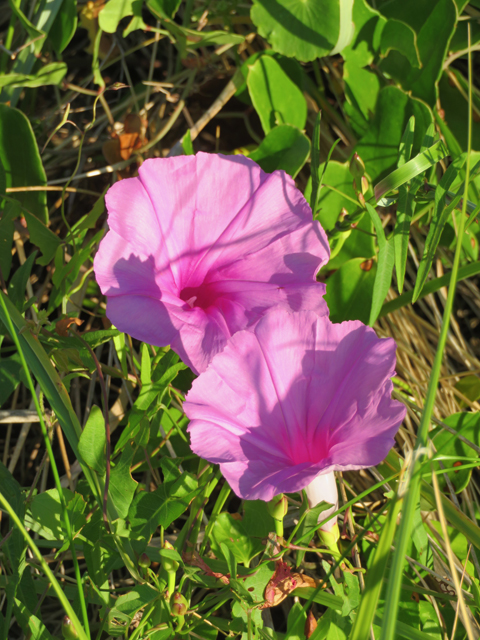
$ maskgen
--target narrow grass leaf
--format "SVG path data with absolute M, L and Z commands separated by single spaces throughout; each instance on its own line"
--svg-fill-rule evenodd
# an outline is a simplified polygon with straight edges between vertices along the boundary
M 375 198 L 377 202 L 387 193 L 399 187 L 425 171 L 444 158 L 449 154 L 448 150 L 440 139 L 428 149 L 394 171 L 376 185 L 374 190 Z
M 319 111 L 316 117 L 312 140 L 311 161 L 311 166 L 312 188 L 310 201 L 310 205 L 313 213 L 315 213 L 320 181 L 319 177 L 320 157 L 320 143 L 321 121 L 321 111 Z
M 394 246 L 392 240 L 387 241 L 381 222 L 379 215 L 371 205 L 367 203 L 366 207 L 375 228 L 379 250 L 378 255 L 378 263 L 375 277 L 369 321 L 369 325 L 372 326 L 379 315 L 384 301 L 389 290 L 392 278 L 394 262 Z
M 400 499 L 390 504 L 386 521 L 382 529 L 373 560 L 372 564 L 366 576 L 365 587 L 360 604 L 349 638 L 349 640 L 365 640 L 374 619 L 384 579 L 387 564 L 387 560 L 393 540 L 396 528 L 396 521 L 402 505 L 403 501 Z
M 414 202 L 409 186 L 407 184 L 399 186 L 399 191 L 397 209 L 397 219 L 394 231 L 395 265 L 397 278 L 397 284 L 400 294 L 403 290 L 404 276 L 406 268 L 406 263 L 408 251 L 408 243 L 410 228 L 410 223 L 414 208 Z M 399 157 L 397 166 L 400 167 L 410 160 L 411 153 L 413 145 L 415 124 L 415 119 L 413 115 L 409 120 L 399 147 Z
M 413 296 L 413 290 L 410 290 L 383 305 L 378 317 L 382 317 L 412 302 Z M 451 271 L 443 276 L 431 280 L 425 283 L 417 299 L 419 299 L 437 291 L 443 287 L 449 286 L 451 278 Z M 459 268 L 457 276 L 457 282 L 474 276 L 480 273 L 480 261 L 476 261 Z
M 460 189 L 451 203 L 445 207 L 447 194 L 450 187 L 458 176 L 459 169 L 463 166 L 465 160 L 465 156 L 459 168 L 453 163 L 449 166 L 435 190 L 435 197 L 434 212 L 425 244 L 423 255 L 418 270 L 413 295 L 413 303 L 417 300 L 424 285 L 433 262 L 438 244 L 445 225 L 449 218 L 452 212 L 459 203 L 463 192 L 463 188 Z

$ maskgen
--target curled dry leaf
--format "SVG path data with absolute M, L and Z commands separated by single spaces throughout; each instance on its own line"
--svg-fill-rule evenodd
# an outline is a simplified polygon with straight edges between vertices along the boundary
M 305 637 L 306 635 L 307 640 L 310 638 L 317 627 L 317 621 L 311 610 L 309 610 L 305 624 L 304 631 Z
M 58 335 L 62 337 L 67 337 L 69 328 L 73 325 L 80 326 L 82 325 L 84 321 L 77 318 L 71 317 L 67 317 L 58 321 L 55 326 L 55 329 Z
M 320 583 L 307 575 L 298 573 L 292 573 L 290 567 L 280 559 L 276 564 L 275 572 L 266 587 L 265 592 L 265 602 L 261 608 L 267 608 L 276 606 L 282 602 L 291 592 L 298 588 L 306 587 L 313 588 L 317 588 Z

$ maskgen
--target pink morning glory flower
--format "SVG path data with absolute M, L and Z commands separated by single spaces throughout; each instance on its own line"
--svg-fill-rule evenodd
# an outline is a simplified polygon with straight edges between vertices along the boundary
M 210 462 L 219 464 L 223 474 L 236 494 L 243 499 L 259 499 L 268 501 L 278 494 L 297 492 L 308 486 L 307 495 L 312 506 L 323 500 L 336 504 L 336 490 L 333 472 L 366 468 L 380 463 L 394 443 L 394 437 L 405 415 L 405 406 L 391 398 L 396 346 L 392 339 L 379 339 L 373 330 L 357 320 L 334 324 L 328 318 L 309 311 L 291 312 L 281 309 L 269 311 L 252 329 L 236 332 L 222 352 L 215 356 L 206 371 L 195 380 L 184 404 L 184 411 L 190 419 L 189 431 L 193 451 Z
M 329 259 L 329 248 L 325 233 L 318 222 L 313 221 L 310 207 L 290 177 L 281 170 L 266 175 L 255 162 L 244 157 L 199 153 L 195 155 L 146 160 L 140 168 L 138 177 L 122 180 L 111 187 L 106 196 L 110 230 L 101 243 L 94 262 L 96 278 L 103 294 L 107 296 L 107 315 L 117 328 L 149 344 L 160 346 L 170 345 L 196 373 L 204 371 L 214 354 L 222 350 L 230 336 L 254 323 L 271 307 L 284 306 L 293 310 L 309 309 L 325 315 L 328 311 L 323 298 L 325 287 L 314 278 L 319 270 Z

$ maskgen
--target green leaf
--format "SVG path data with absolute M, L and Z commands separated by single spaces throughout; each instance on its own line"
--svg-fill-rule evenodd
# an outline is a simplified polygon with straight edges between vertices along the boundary
M 11 300 L 22 314 L 25 303 L 25 297 L 26 285 L 30 278 L 31 272 L 37 252 L 35 250 L 28 258 L 23 265 L 22 265 L 16 270 L 9 283 L 8 288 L 8 294 Z
M 412 66 L 409 60 L 396 51 L 392 51 L 380 65 L 382 70 L 386 72 L 400 82 L 403 88 L 433 107 L 438 97 L 438 84 L 451 37 L 454 31 L 457 18 L 456 8 L 453 0 L 438 0 L 432 3 L 423 3 L 420 10 L 418 0 L 404 0 L 400 2 L 387 2 L 381 9 L 385 16 L 402 22 L 412 28 L 417 34 L 417 47 L 421 63 L 421 68 L 416 68 Z
M 77 5 L 76 0 L 63 0 L 61 8 L 58 12 L 53 22 L 49 32 L 48 37 L 57 55 L 60 55 L 67 46 L 75 34 L 78 20 L 77 15 Z
M 0 162 L 5 173 L 7 188 L 17 187 L 46 185 L 46 177 L 32 128 L 29 121 L 22 112 L 4 104 L 0 104 Z M 15 193 L 14 198 L 20 202 L 23 207 L 35 215 L 42 223 L 46 224 L 48 220 L 48 212 L 46 204 L 46 191 L 31 191 Z
M 189 128 L 184 136 L 183 135 L 182 141 L 182 145 L 185 155 L 195 155 L 195 154 L 191 137 L 191 133 Z
M 16 353 L 9 357 L 2 357 L 0 360 L 0 407 L 5 403 L 21 381 L 27 386 L 27 382 L 19 355 Z
M 325 299 L 330 310 L 330 319 L 334 322 L 339 322 L 356 319 L 368 324 L 370 316 L 371 304 L 377 268 L 374 260 L 365 260 L 361 258 L 355 258 L 346 262 L 332 275 L 328 278 Z
M 380 48 L 382 56 L 386 57 L 391 50 L 396 50 L 403 54 L 408 61 L 411 67 L 417 69 L 422 66 L 417 45 L 417 37 L 415 31 L 407 24 L 398 20 L 390 19 L 386 23 L 382 31 Z
M 105 472 L 105 457 L 106 441 L 105 422 L 102 410 L 98 406 L 93 405 L 86 424 L 80 437 L 78 448 L 83 461 L 92 469 L 96 471 L 102 476 Z
M 314 215 L 316 213 L 317 203 L 320 184 L 320 176 L 319 172 L 320 168 L 320 144 L 321 122 L 321 111 L 319 111 L 316 116 L 314 129 L 312 139 L 311 171 L 311 193 L 309 201 L 312 212 Z
M 30 640 L 54 640 L 53 637 L 40 619 L 28 610 L 24 603 L 17 599 L 15 599 L 15 616 L 17 621 L 24 632 L 28 636 Z
M 399 186 L 399 190 L 397 206 L 397 219 L 394 230 L 395 263 L 397 279 L 397 283 L 399 294 L 403 291 L 404 278 L 408 249 L 408 243 L 410 232 L 410 225 L 415 207 L 414 196 L 420 185 L 420 182 L 415 182 L 416 189 L 407 184 Z M 398 167 L 402 166 L 410 160 L 414 138 L 415 120 L 413 115 L 409 120 L 402 139 L 399 149 Z
M 411 160 L 394 171 L 375 186 L 375 197 L 378 203 L 382 196 L 404 184 L 425 171 L 448 155 L 448 150 L 442 141 L 438 140 L 427 150 L 417 155 Z
M 6 75 L 0 76 L 0 88 L 5 86 L 14 87 L 20 87 L 33 88 L 50 85 L 59 85 L 63 79 L 67 71 L 67 67 L 66 63 L 60 62 L 54 62 L 43 66 L 35 75 L 27 75 L 19 73 L 11 73 Z
M 229 513 L 221 513 L 215 520 L 211 533 L 212 538 L 211 543 L 215 554 L 223 555 L 221 543 L 225 543 L 239 562 L 244 563 L 247 567 L 253 557 L 262 551 L 264 547 L 261 540 L 252 538 L 248 536 L 242 522 L 234 519 Z
M 62 507 L 59 494 L 57 489 L 51 489 L 34 496 L 30 504 L 30 516 L 31 520 L 30 525 L 33 530 L 38 532 L 45 538 L 51 540 L 64 541 L 67 537 L 62 512 Z M 86 522 L 85 516 L 83 515 L 87 505 L 82 496 L 63 487 L 63 492 L 73 532 L 77 532 Z
M 355 65 L 357 68 L 361 68 L 372 63 L 379 48 L 382 30 L 386 21 L 380 14 L 380 13 L 371 7 L 366 0 L 354 0 L 353 11 L 352 17 L 355 29 L 351 43 L 343 49 L 342 54 L 345 61 Z
M 152 10 L 156 14 L 160 15 L 164 18 L 173 18 L 177 11 L 181 3 L 181 0 L 148 0 L 147 3 L 148 8 Z
M 399 88 L 392 86 L 386 86 L 379 92 L 374 115 L 367 132 L 359 142 L 355 150 L 365 163 L 370 178 L 374 183 L 396 167 L 400 142 L 409 118 L 414 115 L 416 124 L 412 156 L 419 152 L 426 130 L 433 120 L 431 112 L 425 104 L 407 95 Z M 381 148 L 381 153 L 377 152 Z
M 473 468 L 462 469 L 462 465 L 466 460 L 457 460 L 461 464 L 455 465 L 455 457 L 462 458 L 470 458 L 472 462 L 479 457 L 477 452 L 466 443 L 440 427 L 437 427 L 431 435 L 437 454 L 444 456 L 452 456 L 452 460 L 442 460 L 443 468 L 450 468 L 456 466 L 455 471 L 449 471 L 447 474 L 454 488 L 456 493 L 463 491 L 469 483 Z M 480 447 L 480 414 L 474 413 L 460 412 L 447 417 L 444 422 L 474 444 Z M 443 474 L 437 476 L 442 490 L 448 490 Z M 439 470 L 440 466 L 438 462 L 433 462 L 434 469 Z M 480 380 L 472 375 L 476 381 L 480 386 Z
M 345 104 L 346 112 L 350 118 L 352 126 L 357 130 L 361 130 L 363 135 L 368 128 L 370 118 L 375 111 L 376 104 L 382 83 L 378 75 L 368 68 L 363 68 L 357 65 L 355 59 L 345 61 L 343 78 L 345 83 L 345 96 L 347 100 Z
M 366 207 L 375 228 L 379 250 L 378 257 L 378 262 L 372 296 L 372 302 L 368 325 L 373 326 L 380 312 L 383 303 L 388 293 L 391 283 L 393 273 L 394 261 L 394 247 L 392 238 L 388 242 L 385 235 L 379 215 L 371 205 L 367 203 Z
M 434 212 L 425 243 L 424 252 L 417 273 L 413 294 L 412 303 L 417 300 L 423 288 L 429 273 L 444 227 L 452 212 L 459 203 L 464 191 L 463 187 L 460 188 L 457 195 L 447 207 L 445 206 L 447 193 L 450 187 L 458 175 L 458 171 L 466 160 L 463 156 L 463 161 L 459 167 L 454 162 L 450 165 L 437 186 L 435 192 L 435 199 Z
M 380 313 L 380 317 L 392 312 L 412 302 L 413 290 L 404 293 L 393 300 L 384 304 Z M 419 296 L 421 298 L 437 291 L 443 287 L 450 285 L 451 273 L 448 273 L 443 276 L 426 282 Z M 472 277 L 480 273 L 480 261 L 463 266 L 459 269 L 457 282 L 464 279 Z
M 120 457 L 111 471 L 109 491 L 109 495 L 120 518 L 126 518 L 138 484 L 132 477 L 130 471 L 130 467 L 132 463 L 134 452 L 133 446 L 127 444 Z
M 257 27 L 259 34 L 266 39 L 275 50 L 289 57 L 293 57 L 302 62 L 307 62 L 326 55 L 335 48 L 339 39 L 344 37 L 340 33 L 340 0 L 255 0 L 250 14 L 253 22 Z
M 87 229 L 91 229 L 95 228 L 96 223 L 98 219 L 103 213 L 105 209 L 105 202 L 104 197 L 109 187 L 107 186 L 102 194 L 95 203 L 91 211 L 79 220 L 72 228 L 74 232 L 78 233 L 82 231 Z
M 17 217 L 19 209 L 18 203 L 14 200 L 13 201 L 4 203 L 5 205 L 1 213 L 0 224 L 0 268 L 1 268 L 4 280 L 7 281 L 10 273 L 12 261 L 12 247 L 15 228 L 13 220 Z M 2 190 L 0 186 L 0 199 L 1 197 Z M 0 174 L 2 169 L 0 164 Z
M 283 124 L 275 127 L 270 131 L 256 150 L 250 153 L 249 157 L 260 165 L 262 169 L 268 173 L 278 170 L 283 170 L 294 178 L 298 173 L 305 163 L 310 153 L 310 142 L 306 136 L 297 128 L 287 124 Z
M 120 21 L 125 17 L 133 15 L 141 17 L 142 0 L 109 0 L 99 13 L 98 18 L 99 25 L 102 30 L 108 33 L 114 33 L 116 30 Z M 155 0 L 161 4 L 160 0 Z
M 244 529 L 250 537 L 255 537 L 260 539 L 267 538 L 269 533 L 275 531 L 275 524 L 273 519 L 265 507 L 265 502 L 258 500 L 249 500 L 244 502 L 244 516 L 242 522 Z
M 277 61 L 272 56 L 260 56 L 249 70 L 247 81 L 249 92 L 254 106 L 259 116 L 266 135 L 278 124 L 289 124 L 302 130 L 305 126 L 307 115 L 307 106 L 303 94 L 295 83 L 288 76 Z
M 198 492 L 198 483 L 189 473 L 183 473 L 177 480 L 165 483 L 153 492 L 142 492 L 135 497 L 130 510 L 129 517 L 133 529 L 138 537 L 150 537 L 159 525 L 166 528 L 185 511 Z

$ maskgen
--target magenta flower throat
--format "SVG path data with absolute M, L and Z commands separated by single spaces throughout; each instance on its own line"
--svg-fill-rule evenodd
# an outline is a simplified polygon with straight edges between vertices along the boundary
M 223 475 L 240 498 L 270 500 L 276 495 L 300 491 L 318 477 L 320 494 L 311 501 L 316 505 L 322 498 L 334 504 L 335 482 L 325 476 L 337 470 L 353 470 L 373 466 L 382 461 L 394 443 L 394 436 L 404 418 L 406 409 L 401 403 L 391 399 L 392 383 L 390 379 L 395 373 L 395 342 L 391 339 L 379 339 L 373 330 L 357 320 L 334 325 L 328 318 L 309 311 L 294 313 L 283 310 L 271 310 L 250 330 L 243 330 L 233 336 L 222 353 L 215 356 L 207 370 L 193 384 L 184 404 L 184 410 L 191 421 L 188 428 L 193 451 L 203 458 L 220 465 Z
M 110 230 L 101 243 L 94 262 L 95 274 L 102 292 L 107 298 L 107 315 L 118 329 L 152 345 L 163 346 L 170 345 L 196 373 L 204 371 L 213 356 L 222 350 L 230 336 L 256 322 L 268 309 L 278 306 L 294 310 L 309 309 L 323 315 L 328 312 L 323 297 L 325 286 L 314 279 L 318 271 L 329 259 L 329 248 L 325 234 L 318 222 L 313 221 L 310 208 L 290 177 L 282 171 L 266 174 L 252 161 L 242 156 L 228 156 L 200 153 L 194 156 L 146 160 L 139 170 L 139 177 L 122 180 L 114 185 L 105 196 Z

